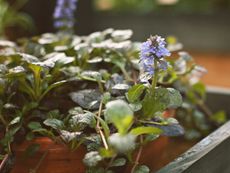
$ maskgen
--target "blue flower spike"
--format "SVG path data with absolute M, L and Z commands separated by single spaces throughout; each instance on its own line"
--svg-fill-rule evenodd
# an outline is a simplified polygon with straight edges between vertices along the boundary
M 150 36 L 150 37 L 147 41 L 142 43 L 140 53 L 140 67 L 143 72 L 144 72 L 141 78 L 142 81 L 145 81 L 150 79 L 151 78 L 152 78 L 156 71 L 161 69 L 163 70 L 167 70 L 168 64 L 164 58 L 170 56 L 171 54 L 167 48 L 166 49 L 166 44 L 165 39 L 157 35 L 155 36 Z
M 56 5 L 53 16 L 54 20 L 54 27 L 59 31 L 63 31 L 68 32 L 73 31 L 73 29 L 75 22 L 75 18 L 74 13 L 77 7 L 77 1 L 79 0 L 57 0 Z

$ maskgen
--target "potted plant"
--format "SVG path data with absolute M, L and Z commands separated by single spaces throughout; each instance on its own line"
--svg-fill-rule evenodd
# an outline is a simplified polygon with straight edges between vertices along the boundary
M 92 33 L 88 36 L 79 36 L 72 34 L 73 22 L 73 16 L 64 10 L 71 12 L 75 9 L 71 3 L 63 5 L 60 0 L 55 13 L 55 26 L 62 31 L 55 34 L 49 33 L 27 39 L 18 40 L 17 44 L 6 41 L 1 41 L 0 58 L 0 114 L 2 137 L 0 141 L 2 148 L 2 153 L 15 154 L 15 163 L 12 167 L 12 173 L 35 172 L 49 172 L 54 169 L 61 172 L 117 172 L 121 171 L 132 172 L 150 172 L 149 168 L 145 164 L 145 160 L 140 156 L 145 150 L 146 143 L 156 149 L 156 156 L 160 154 L 167 142 L 167 138 L 159 136 L 176 136 L 184 134 L 184 130 L 171 113 L 183 104 L 182 96 L 176 88 L 178 82 L 185 78 L 194 71 L 195 64 L 185 70 L 175 67 L 181 67 L 177 60 L 168 58 L 171 54 L 170 52 L 176 44 L 169 41 L 171 48 L 166 46 L 165 40 L 159 36 L 152 36 L 144 43 L 131 42 L 132 30 L 120 30 L 108 29 L 104 31 Z M 183 53 L 179 58 L 186 59 Z M 26 159 L 29 155 L 33 158 Z M 66 160 L 71 161 L 68 165 Z M 189 88 L 190 84 L 185 86 Z

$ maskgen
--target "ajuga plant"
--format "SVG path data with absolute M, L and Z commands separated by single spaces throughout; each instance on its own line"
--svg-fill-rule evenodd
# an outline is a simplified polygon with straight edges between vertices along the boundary
M 21 39 L 16 43 L 0 40 L 0 105 L 1 153 L 7 153 L 12 154 L 12 144 L 25 140 L 32 140 L 38 136 L 44 136 L 49 137 L 55 141 L 65 143 L 72 151 L 84 145 L 87 151 L 82 161 L 86 166 L 88 172 L 115 172 L 116 168 L 131 165 L 130 172 L 150 172 L 147 166 L 138 164 L 142 149 L 146 143 L 153 141 L 161 136 L 179 136 L 184 134 L 183 122 L 189 117 L 191 122 L 198 122 L 199 127 L 195 124 L 197 134 L 206 134 L 211 128 L 211 122 L 223 123 L 224 115 L 219 113 L 214 115 L 209 112 L 207 117 L 202 112 L 204 105 L 204 86 L 198 82 L 191 83 L 197 66 L 192 60 L 187 58 L 187 54 L 181 53 L 177 59 L 177 53 L 170 54 L 170 50 L 176 46 L 172 43 L 167 44 L 164 38 L 156 35 L 149 37 L 145 43 L 132 42 L 130 39 L 132 35 L 132 30 L 118 30 L 110 29 L 93 33 L 88 36 L 78 36 L 66 31 L 72 30 L 73 24 L 61 19 L 62 25 L 57 25 L 61 32 L 56 34 L 48 33 L 26 39 Z M 57 20 L 63 18 L 58 15 L 63 3 L 71 9 L 60 13 L 67 16 L 65 20 L 72 20 L 72 11 L 74 1 L 69 1 L 57 2 L 58 6 L 55 11 Z M 173 109 L 182 123 L 182 127 L 171 113 Z M 186 120 L 184 128 L 190 130 L 194 127 L 186 125 L 190 123 Z M 138 155 L 132 154 L 137 151 Z M 200 122 L 204 123 L 202 128 Z M 200 113 L 198 118 L 197 111 Z
M 2 154 L 12 152 L 11 144 L 25 140 L 32 140 L 38 136 L 47 136 L 56 141 L 63 141 L 72 151 L 83 145 L 88 149 L 83 161 L 87 167 L 88 172 L 113 172 L 116 167 L 123 166 L 127 164 L 131 165 L 131 172 L 142 170 L 150 171 L 145 165 L 137 165 L 141 153 L 133 158 L 133 152 L 141 150 L 147 143 L 156 139 L 161 135 L 172 136 L 184 135 L 183 125 L 185 129 L 185 134 L 189 134 L 192 130 L 199 134 L 195 137 L 207 134 L 215 124 L 224 122 L 225 116 L 221 113 L 211 114 L 204 105 L 205 91 L 204 85 L 194 79 L 196 73 L 201 70 L 188 55 L 183 52 L 178 53 L 168 51 L 173 47 L 171 43 L 167 45 L 165 40 L 159 36 L 152 36 L 143 43 L 133 42 L 129 40 L 132 34 L 132 30 L 119 30 L 107 29 L 106 31 L 92 33 L 88 36 L 67 35 L 66 33 L 50 34 L 45 34 L 27 39 L 20 40 L 16 43 L 1 40 L 0 57 L 0 119 Z M 182 126 L 177 122 L 176 117 L 182 122 Z M 171 114 L 172 110 L 177 114 Z

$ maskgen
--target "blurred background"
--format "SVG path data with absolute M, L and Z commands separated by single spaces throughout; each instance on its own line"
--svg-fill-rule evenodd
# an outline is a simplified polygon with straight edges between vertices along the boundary
M 208 84 L 230 87 L 230 70 L 229 66 L 230 62 L 230 0 L 79 0 L 76 15 L 76 21 L 75 32 L 79 35 L 85 35 L 95 31 L 102 30 L 110 27 L 118 29 L 132 29 L 134 32 L 133 40 L 144 41 L 151 34 L 156 34 L 164 36 L 174 36 L 178 38 L 179 42 L 183 42 L 184 49 L 188 51 L 196 58 L 198 63 L 205 66 L 210 71 L 204 81 Z M 0 28 L 0 34 L 5 35 L 9 38 L 14 40 L 20 37 L 40 34 L 46 32 L 54 32 L 53 23 L 53 13 L 56 1 L 54 0 L 0 0 L 0 26 L 6 25 L 3 29 Z M 7 25 L 3 21 L 4 1 L 8 3 L 10 9 L 16 15 L 10 15 L 8 21 L 13 20 Z

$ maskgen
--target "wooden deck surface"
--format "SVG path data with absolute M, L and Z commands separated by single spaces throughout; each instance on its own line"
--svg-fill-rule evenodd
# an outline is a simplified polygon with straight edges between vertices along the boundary
M 193 56 L 197 64 L 199 64 L 205 67 L 208 71 L 208 73 L 204 75 L 204 76 L 202 79 L 203 82 L 208 85 L 222 87 L 230 88 L 230 53 L 226 54 L 226 53 L 221 54 L 201 53 L 191 53 L 193 52 L 189 53 Z

